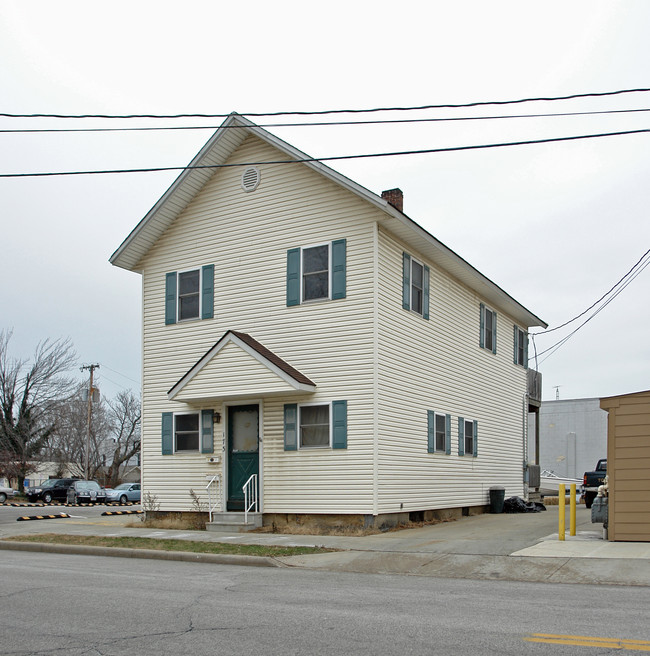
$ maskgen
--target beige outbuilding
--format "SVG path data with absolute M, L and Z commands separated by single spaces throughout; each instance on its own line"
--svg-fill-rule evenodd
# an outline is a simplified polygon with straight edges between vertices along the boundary
M 609 397 L 600 399 L 600 407 L 608 412 L 608 474 L 609 504 L 608 537 L 614 541 L 639 541 L 650 542 L 650 390 L 641 392 Z

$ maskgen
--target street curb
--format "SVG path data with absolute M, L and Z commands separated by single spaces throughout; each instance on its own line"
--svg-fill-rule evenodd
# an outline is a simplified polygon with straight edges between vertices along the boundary
M 285 567 L 283 563 L 271 557 L 253 556 L 246 556 L 231 554 L 210 554 L 174 551 L 167 551 L 113 547 L 104 547 L 84 545 L 68 545 L 58 544 L 10 541 L 0 540 L 0 550 L 14 550 L 47 553 L 57 553 L 61 554 L 149 559 L 217 564 L 240 565 L 254 567 Z

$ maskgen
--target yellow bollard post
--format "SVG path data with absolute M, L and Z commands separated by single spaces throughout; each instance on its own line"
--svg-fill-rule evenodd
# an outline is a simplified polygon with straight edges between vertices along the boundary
M 576 484 L 571 484 L 570 487 L 570 536 L 576 536 Z
M 558 493 L 559 519 L 558 538 L 561 542 L 565 540 L 565 485 L 560 483 Z

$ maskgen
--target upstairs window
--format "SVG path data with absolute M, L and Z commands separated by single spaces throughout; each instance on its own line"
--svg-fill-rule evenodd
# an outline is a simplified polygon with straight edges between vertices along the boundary
M 329 244 L 302 249 L 301 255 L 302 271 L 302 298 L 303 302 L 312 300 L 325 299 L 329 298 L 330 249 Z
M 514 326 L 514 364 L 527 368 L 528 360 L 528 334 L 517 326 Z
M 294 248 L 287 251 L 286 306 L 294 306 L 309 302 L 329 299 L 333 300 L 346 298 L 346 239 L 340 239 L 329 243 L 306 247 Z
M 171 272 L 166 274 L 165 292 L 165 323 L 170 324 L 185 321 L 214 318 L 214 265 L 207 265 L 195 269 L 179 272 Z
M 200 315 L 200 292 L 201 270 L 198 269 L 184 272 L 178 274 L 178 320 L 198 319 Z
M 402 294 L 403 308 L 414 312 L 420 315 L 427 320 L 429 319 L 429 290 L 430 272 L 429 267 L 412 258 L 409 254 L 403 252 L 403 279 Z
M 497 314 L 482 303 L 480 305 L 480 347 L 490 351 L 496 355 L 497 350 Z

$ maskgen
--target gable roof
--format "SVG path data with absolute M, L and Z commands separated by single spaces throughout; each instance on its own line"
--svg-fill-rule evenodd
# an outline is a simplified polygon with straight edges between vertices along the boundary
M 163 195 L 108 260 L 112 265 L 136 272 L 143 257 L 216 172 L 249 135 L 254 135 L 283 153 L 289 161 L 304 160 L 301 165 L 306 166 L 353 193 L 382 211 L 384 218 L 379 222 L 402 241 L 445 270 L 494 306 L 507 312 L 524 327 L 540 326 L 546 328 L 547 324 L 520 304 L 516 300 L 410 218 L 379 196 L 299 150 L 236 113 L 232 113 L 228 117 Z M 246 165 L 265 164 L 260 162 L 241 164 Z
M 246 396 L 275 393 L 314 392 L 317 386 L 310 379 L 246 333 L 228 330 L 190 369 L 168 392 L 168 399 L 182 401 Z M 228 359 L 228 363 L 220 371 L 218 359 L 219 354 L 225 354 L 230 344 L 246 359 L 234 361 L 232 356 Z M 250 376 L 242 375 L 241 367 L 249 369 Z M 228 372 L 234 371 L 233 366 L 237 368 L 232 382 Z M 203 373 L 206 380 L 200 380 Z M 211 371 L 209 365 L 215 365 Z

